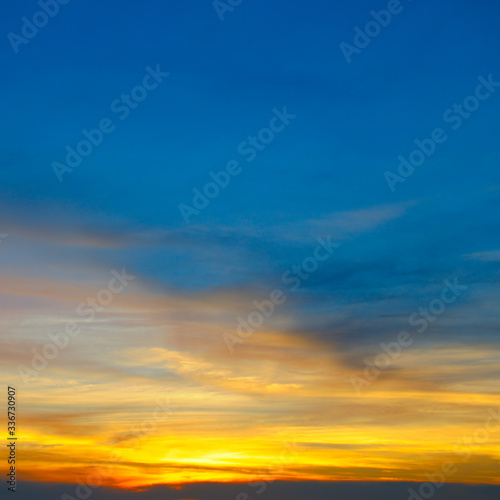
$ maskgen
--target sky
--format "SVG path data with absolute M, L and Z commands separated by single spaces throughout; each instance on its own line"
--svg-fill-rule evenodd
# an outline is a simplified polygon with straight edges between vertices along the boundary
M 27 0 L 6 3 L 0 21 L 3 90 L 0 161 L 0 376 L 6 387 L 16 387 L 17 498 L 80 498 L 82 483 L 95 498 L 175 498 L 179 500 L 278 498 L 321 500 L 337 495 L 378 499 L 433 495 L 437 498 L 498 498 L 500 483 L 499 291 L 500 261 L 499 220 L 500 183 L 499 170 L 500 65 L 498 59 L 500 6 L 492 1 L 358 0 L 351 2 L 276 0 L 268 3 L 232 0 L 122 2 Z

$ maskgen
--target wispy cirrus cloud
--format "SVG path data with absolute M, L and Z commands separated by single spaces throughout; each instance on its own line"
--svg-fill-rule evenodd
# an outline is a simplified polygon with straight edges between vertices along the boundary
M 476 252 L 469 254 L 464 255 L 465 258 L 484 262 L 500 262 L 500 250 L 494 250 L 492 251 L 488 251 Z

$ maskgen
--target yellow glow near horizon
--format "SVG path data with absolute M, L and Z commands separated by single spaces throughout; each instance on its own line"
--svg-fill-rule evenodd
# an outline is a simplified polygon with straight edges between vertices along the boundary
M 47 367 L 23 387 L 16 378 L 19 403 L 19 434 L 22 438 L 20 479 L 75 482 L 98 472 L 104 485 L 126 488 L 205 481 L 244 482 L 258 478 L 277 479 L 357 480 L 425 480 L 426 472 L 439 469 L 445 460 L 455 461 L 459 469 L 452 480 L 463 482 L 500 484 L 500 479 L 490 468 L 500 460 L 500 429 L 489 432 L 487 441 L 475 443 L 466 461 L 457 443 L 483 430 L 490 411 L 499 412 L 498 398 L 484 372 L 485 363 L 498 365 L 500 351 L 446 346 L 408 350 L 391 366 L 398 375 L 387 369 L 358 395 L 348 379 L 361 373 L 363 368 L 353 368 L 333 350 L 306 334 L 288 335 L 276 329 L 260 331 L 231 354 L 221 337 L 228 325 L 212 321 L 169 322 L 166 328 L 161 317 L 164 301 L 137 296 L 117 299 L 117 306 L 145 325 L 117 326 L 115 316 L 93 323 L 92 328 L 78 337 Z M 18 349 L 14 343 L 1 374 L 10 381 L 19 363 L 30 365 L 22 340 Z M 61 327 L 59 318 L 48 318 L 46 331 Z M 191 307 L 190 302 L 178 298 L 174 306 L 180 310 Z M 29 337 L 29 321 L 20 329 L 19 338 Z M 212 309 L 220 306 L 218 297 L 210 297 Z

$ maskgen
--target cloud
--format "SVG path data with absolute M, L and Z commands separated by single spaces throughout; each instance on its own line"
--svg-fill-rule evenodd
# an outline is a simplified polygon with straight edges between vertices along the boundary
M 500 262 L 500 249 L 495 251 L 490 251 L 476 252 L 469 254 L 465 254 L 464 257 L 472 260 L 476 260 L 486 262 Z

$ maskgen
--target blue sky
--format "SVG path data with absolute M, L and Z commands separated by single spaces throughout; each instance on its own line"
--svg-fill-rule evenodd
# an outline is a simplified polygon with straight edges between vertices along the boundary
M 500 87 L 454 131 L 442 114 L 474 93 L 482 77 L 500 83 L 498 5 L 493 2 L 402 0 L 403 10 L 348 64 L 339 46 L 343 41 L 352 45 L 356 26 L 363 28 L 371 18 L 370 11 L 387 8 L 387 2 L 368 0 L 349 2 L 278 0 L 268 3 L 244 1 L 220 20 L 211 1 L 153 0 L 144 5 L 128 0 L 117 3 L 71 0 L 16 54 L 6 35 L 21 32 L 23 15 L 30 19 L 40 6 L 33 0 L 5 5 L 0 27 L 5 39 L 0 49 L 4 66 L 0 166 L 0 232 L 10 235 L 1 244 L 0 270 L 9 284 L 1 293 L 7 310 L 21 312 L 11 334 L 25 342 L 14 357 L 19 360 L 61 316 L 70 314 L 79 296 L 107 281 L 110 269 L 125 267 L 137 276 L 137 294 L 144 299 L 173 301 L 167 324 L 197 325 L 187 341 L 160 335 L 158 342 L 209 357 L 215 339 L 203 345 L 204 325 L 227 329 L 282 282 L 283 273 L 312 254 L 319 237 L 330 237 L 341 246 L 287 301 L 267 325 L 273 332 L 318 343 L 347 372 L 363 369 L 364 359 L 408 326 L 408 316 L 440 295 L 444 280 L 457 280 L 469 288 L 416 342 L 411 351 L 415 357 L 424 350 L 457 349 L 466 357 L 449 360 L 442 373 L 421 375 L 396 366 L 386 375 L 393 383 L 400 377 L 423 391 L 431 379 L 438 391 L 471 384 L 480 394 L 498 394 L 498 388 L 488 385 L 498 373 L 493 361 L 498 354 L 498 292 L 495 286 L 500 272 L 500 243 L 498 235 Z M 116 129 L 60 183 L 51 164 L 64 161 L 66 146 L 76 147 L 84 129 L 94 129 L 104 117 L 112 119 Z M 448 139 L 392 193 L 383 174 L 397 171 L 399 154 L 408 158 L 416 139 L 427 139 L 435 128 L 444 128 Z M 222 171 L 231 160 L 238 160 L 244 170 L 186 225 L 178 205 L 192 203 L 193 189 L 203 189 L 213 171 Z M 170 73 L 123 121 L 111 110 L 111 103 L 143 81 L 149 67 Z M 249 164 L 238 151 L 239 144 L 269 125 L 275 109 L 296 115 Z M 491 349 L 488 375 L 468 370 L 467 350 L 478 350 L 478 358 Z M 57 291 L 44 297 L 31 293 L 25 279 Z M 23 326 L 38 317 L 41 331 L 29 331 Z M 98 365 L 105 370 L 116 368 L 111 357 Z M 142 321 L 156 328 L 156 312 Z M 445 369 L 460 364 L 461 373 Z M 113 337 L 108 346 L 111 352 L 118 340 Z M 108 318 L 119 329 L 122 320 Z M 73 302 L 64 302 L 65 289 Z
M 29 225 L 35 217 L 49 231 L 145 232 L 159 230 L 175 234 L 176 243 L 123 251 L 125 259 L 149 277 L 174 286 L 198 288 L 245 284 L 268 279 L 269 271 L 279 272 L 298 259 L 297 248 L 287 248 L 282 238 L 268 237 L 280 227 L 291 233 L 309 220 L 328 218 L 329 214 L 386 205 L 412 204 L 404 218 L 363 239 L 351 242 L 342 255 L 346 259 L 359 258 L 387 272 L 367 279 L 404 284 L 407 278 L 396 271 L 414 271 L 423 282 L 442 278 L 465 264 L 461 255 L 498 249 L 494 226 L 498 184 L 496 118 L 500 101 L 497 93 L 483 103 L 409 179 L 391 194 L 383 175 L 387 170 L 396 171 L 399 155 L 409 156 L 415 138 L 426 139 L 435 127 L 444 127 L 443 112 L 475 91 L 479 75 L 499 74 L 494 48 L 499 45 L 495 19 L 499 9 L 490 3 L 403 3 L 403 11 L 348 65 L 339 48 L 340 41 L 352 43 L 354 27 L 370 20 L 370 10 L 386 6 L 360 1 L 348 8 L 324 1 L 305 5 L 291 1 L 262 7 L 243 2 L 221 22 L 210 2 L 194 3 L 187 10 L 182 2 L 153 2 L 139 8 L 132 2 L 122 2 L 120 9 L 70 2 L 16 55 L 7 40 L 5 51 L 5 110 L 2 197 L 9 224 Z M 187 228 L 177 205 L 191 202 L 193 187 L 203 188 L 211 170 L 222 170 L 228 161 L 240 158 L 238 144 L 267 125 L 274 109 L 285 107 L 298 117 L 250 164 L 191 222 L 205 231 Z M 103 117 L 112 117 L 117 129 L 60 185 L 51 168 L 52 161 L 63 161 L 66 145 L 77 146 L 83 128 L 94 128 Z M 122 123 L 110 110 L 110 103 L 142 81 L 146 67 L 158 65 L 171 75 Z M 37 11 L 35 2 L 10 7 L 2 22 L 2 29 L 20 32 L 21 17 Z M 225 263 L 209 256 L 216 248 L 236 255 L 244 274 L 224 275 Z M 95 259 L 105 258 L 99 250 L 94 252 Z M 338 273 L 335 262 L 327 273 Z M 174 261 L 188 265 L 172 269 Z M 202 266 L 211 278 L 200 274 Z

